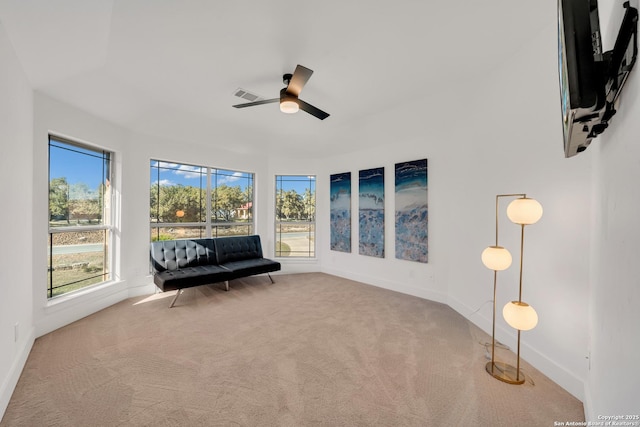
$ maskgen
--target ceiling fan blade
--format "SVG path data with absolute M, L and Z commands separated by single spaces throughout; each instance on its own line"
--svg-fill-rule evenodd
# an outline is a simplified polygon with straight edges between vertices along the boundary
M 313 71 L 298 64 L 293 74 L 286 91 L 289 94 L 298 97 L 302 89 L 313 73 Z
M 258 101 L 241 104 L 233 105 L 233 107 L 237 108 L 241 108 L 254 106 L 266 104 L 279 102 L 280 100 L 279 98 L 276 98 L 272 99 L 262 100 Z
M 323 120 L 329 116 L 330 114 L 327 113 L 303 101 L 299 99 L 298 100 L 298 104 L 300 109 L 305 111 L 321 120 Z

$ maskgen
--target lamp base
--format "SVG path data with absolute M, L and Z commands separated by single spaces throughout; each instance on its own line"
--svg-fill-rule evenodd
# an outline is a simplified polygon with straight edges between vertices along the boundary
M 507 383 L 512 384 L 519 385 L 525 383 L 525 377 L 521 369 L 518 376 L 516 368 L 503 362 L 491 362 L 491 361 L 486 364 L 486 371 L 492 376 L 497 379 Z

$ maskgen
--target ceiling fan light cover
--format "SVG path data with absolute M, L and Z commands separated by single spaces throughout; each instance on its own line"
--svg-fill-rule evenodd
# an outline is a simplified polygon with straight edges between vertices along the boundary
M 280 110 L 284 113 L 291 114 L 295 113 L 299 111 L 299 107 L 298 103 L 292 100 L 284 100 L 280 102 Z

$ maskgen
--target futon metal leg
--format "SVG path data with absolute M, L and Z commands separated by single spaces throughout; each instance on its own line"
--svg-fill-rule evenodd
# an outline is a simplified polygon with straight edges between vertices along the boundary
M 227 281 L 229 280 L 225 281 L 225 285 L 226 291 L 229 291 L 229 281 Z
M 275 283 L 273 279 L 272 278 L 268 272 L 267 274 L 272 284 Z
M 184 290 L 180 289 L 176 292 L 175 296 L 172 301 L 169 307 L 170 308 L 172 308 L 174 305 L 179 296 L 183 291 Z

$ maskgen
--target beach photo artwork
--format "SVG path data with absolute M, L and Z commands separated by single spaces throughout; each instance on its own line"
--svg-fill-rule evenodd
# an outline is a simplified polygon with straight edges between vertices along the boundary
M 359 171 L 359 254 L 376 257 L 384 258 L 385 254 L 384 241 L 384 167 Z
M 351 253 L 351 172 L 335 174 L 330 176 L 330 249 L 336 251 Z
M 412 261 L 426 263 L 428 259 L 428 200 L 427 159 L 418 160 L 395 164 L 395 258 Z

